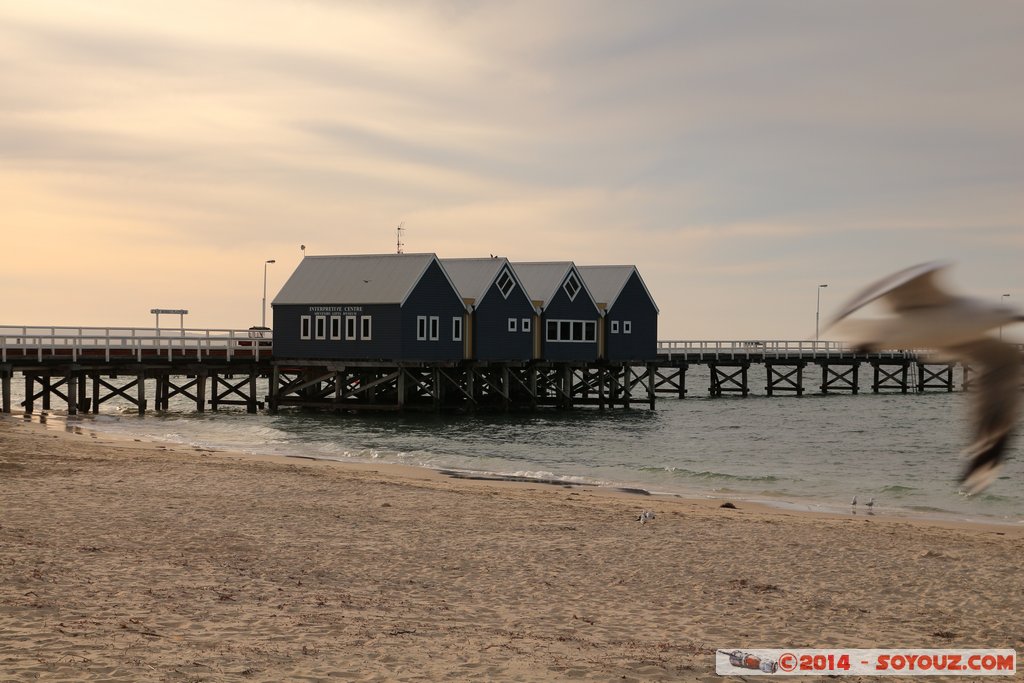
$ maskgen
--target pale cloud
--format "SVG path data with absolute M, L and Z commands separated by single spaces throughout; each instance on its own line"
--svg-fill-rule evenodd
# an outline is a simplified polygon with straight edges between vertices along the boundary
M 277 258 L 270 285 L 282 283 L 306 242 L 313 254 L 393 251 L 395 225 L 406 221 L 408 250 L 462 256 L 498 253 L 522 260 L 572 259 L 580 263 L 636 262 L 659 301 L 666 336 L 777 337 L 807 329 L 807 301 L 826 280 L 830 305 L 884 272 L 932 258 L 960 259 L 967 289 L 1024 291 L 1021 188 L 1024 183 L 1024 98 L 1018 86 L 1024 12 L 1017 3 L 902 2 L 898 3 L 600 2 L 254 2 L 84 3 L 48 1 L 0 5 L 0 210 L 5 240 L 19 254 L 34 254 L 39 234 L 55 244 L 34 300 L 5 303 L 6 323 L 55 310 L 60 322 L 148 323 L 146 302 L 170 289 L 207 324 L 245 326 L 254 320 L 253 292 L 265 258 Z M 31 258 L 20 258 L 0 279 L 20 283 L 43 268 Z M 83 263 L 103 264 L 81 289 Z M 203 286 L 211 274 L 226 287 Z

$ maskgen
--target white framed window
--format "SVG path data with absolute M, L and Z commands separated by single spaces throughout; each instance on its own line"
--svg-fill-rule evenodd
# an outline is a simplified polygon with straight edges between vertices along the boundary
M 427 316 L 417 316 L 417 340 L 422 341 L 427 339 Z
M 596 321 L 560 320 L 547 320 L 546 341 L 561 342 L 596 342 Z
M 613 320 L 610 324 L 610 332 L 613 334 L 619 334 L 619 321 Z
M 439 316 L 430 316 L 429 321 L 429 337 L 431 341 L 435 341 L 439 340 L 439 332 L 440 328 L 439 323 Z
M 507 325 L 507 330 L 510 332 L 517 332 L 517 318 L 508 318 Z
M 315 338 L 318 340 L 322 340 L 326 338 L 326 316 L 315 316 Z
M 463 325 L 463 319 L 460 315 L 452 318 L 452 341 L 462 341 Z
M 361 330 L 360 328 L 360 338 L 367 341 L 372 340 L 372 316 L 362 316 L 360 319 Z
M 521 320 L 521 324 L 520 328 L 522 332 L 531 332 L 531 318 L 524 318 Z
M 305 315 L 300 317 L 300 339 L 305 340 L 311 339 L 311 316 Z
M 341 316 L 330 316 L 330 340 L 341 340 Z
M 631 321 L 623 321 L 623 333 L 626 334 L 631 334 Z
M 571 273 L 563 284 L 563 288 L 571 300 L 574 300 L 577 295 L 582 288 L 582 286 L 574 273 Z
M 503 297 L 507 299 L 510 294 L 513 290 L 515 286 L 515 281 L 508 269 L 504 268 L 496 281 L 496 283 Z
M 350 341 L 357 339 L 357 324 L 355 316 L 345 316 L 345 339 Z

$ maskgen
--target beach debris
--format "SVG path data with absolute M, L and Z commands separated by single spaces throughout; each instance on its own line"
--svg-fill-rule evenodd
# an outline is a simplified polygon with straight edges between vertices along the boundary
M 871 285 L 843 306 L 828 327 L 841 327 L 835 330 L 859 352 L 870 352 L 885 349 L 931 349 L 945 361 L 957 359 L 978 369 L 976 394 L 973 403 L 974 440 L 964 452 L 969 462 L 959 478 L 962 489 L 968 496 L 981 492 L 995 480 L 1006 456 L 1020 398 L 1021 355 L 1017 346 L 989 337 L 988 333 L 1024 319 L 1020 312 L 1000 304 L 955 295 L 939 286 L 936 275 L 948 266 L 940 263 L 926 263 L 903 270 Z M 846 319 L 876 300 L 887 305 L 893 315 L 874 319 Z
M 636 519 L 643 525 L 650 521 L 655 520 L 655 515 L 654 511 L 650 510 L 643 510 Z
M 720 508 L 731 509 L 738 509 L 737 506 L 732 503 L 727 501 L 728 502 L 723 503 L 719 506 Z

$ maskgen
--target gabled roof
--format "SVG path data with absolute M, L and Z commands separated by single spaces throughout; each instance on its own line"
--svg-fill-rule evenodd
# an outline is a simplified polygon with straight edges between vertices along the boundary
M 489 258 L 470 258 L 442 259 L 441 262 L 463 299 L 471 299 L 478 304 L 496 279 L 504 267 L 509 266 L 509 271 L 518 282 L 515 271 L 510 265 L 508 259 L 503 257 L 493 257 Z
M 578 266 L 577 269 L 599 305 L 603 303 L 608 311 L 612 308 L 632 275 L 636 274 L 645 292 L 654 305 L 657 312 L 661 313 L 654 299 L 635 266 L 629 265 L 615 265 L 611 266 Z
M 512 263 L 513 267 L 532 301 L 539 301 L 542 308 L 546 308 L 570 272 L 576 270 L 575 265 L 570 261 L 562 262 L 544 262 Z M 596 307 L 596 302 L 586 283 L 580 274 L 582 288 Z
M 381 255 L 346 255 L 306 256 L 300 263 L 274 299 L 272 305 L 311 304 L 403 304 L 430 265 L 438 259 L 435 254 L 385 254 Z

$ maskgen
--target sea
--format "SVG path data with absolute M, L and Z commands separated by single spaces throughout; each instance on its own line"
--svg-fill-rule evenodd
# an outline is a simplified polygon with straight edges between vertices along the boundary
M 734 502 L 753 501 L 781 508 L 845 514 L 869 514 L 863 503 L 875 499 L 870 514 L 1024 525 L 1024 447 L 1019 437 L 1011 443 L 1008 462 L 997 481 L 982 494 L 967 497 L 956 484 L 965 462 L 961 454 L 971 438 L 970 392 L 819 394 L 812 367 L 805 375 L 805 395 L 764 396 L 763 368 L 751 367 L 751 396 L 710 398 L 707 370 L 695 365 L 687 374 L 687 398 L 659 397 L 655 411 L 648 408 L 463 414 L 332 413 L 291 410 L 250 415 L 238 408 L 199 413 L 190 401 L 173 402 L 169 410 L 139 416 L 134 406 L 114 400 L 104 403 L 98 415 L 68 416 L 58 409 L 49 411 L 42 419 L 53 428 L 92 430 L 100 434 L 268 456 L 277 455 L 363 463 L 390 463 L 440 470 L 466 476 L 486 476 L 637 490 L 652 494 L 704 498 Z

